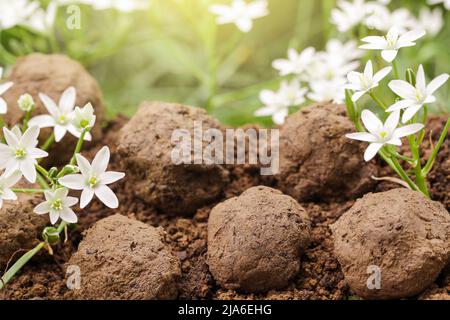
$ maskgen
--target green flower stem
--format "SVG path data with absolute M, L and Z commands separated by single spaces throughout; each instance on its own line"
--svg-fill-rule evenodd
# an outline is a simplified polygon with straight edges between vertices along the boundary
M 55 140 L 55 135 L 53 132 L 47 139 L 44 143 L 40 148 L 41 149 L 45 151 L 47 151 L 54 142 Z
M 396 169 L 396 171 L 403 180 L 408 183 L 412 190 L 416 191 L 420 191 L 419 187 L 415 184 L 401 166 L 398 161 L 395 157 L 390 157 L 391 160 L 393 165 Z
M 420 156 L 419 147 L 417 144 L 416 140 L 415 135 L 410 135 L 408 138 L 411 152 L 415 161 L 416 161 L 416 165 L 414 166 L 414 170 L 416 181 L 416 183 L 419 189 L 423 194 L 429 198 L 431 198 L 430 197 L 425 177 L 423 174 L 420 160 Z
M 375 95 L 371 90 L 370 93 L 369 93 L 372 99 L 384 110 L 386 110 L 388 108 L 384 102 L 383 102 L 377 97 Z
M 54 182 L 50 179 L 48 171 L 44 168 L 38 164 L 35 165 L 35 166 L 38 172 L 46 179 L 47 179 L 48 182 L 52 183 Z
M 76 153 L 77 155 L 80 151 L 82 147 L 84 140 L 84 138 L 86 134 L 88 131 L 88 129 L 84 129 L 86 130 L 83 130 L 78 141 L 72 157 L 70 163 L 71 165 L 75 165 L 76 163 Z
M 14 189 L 10 189 L 15 193 L 24 193 L 29 194 L 42 193 L 46 190 L 44 189 L 32 189 L 16 188 L 12 188 Z
M 59 234 L 64 230 L 67 225 L 67 222 L 63 221 L 62 221 L 58 227 L 57 230 L 58 234 Z
M 31 111 L 27 111 L 25 114 L 25 116 L 23 120 L 23 126 L 22 131 L 25 132 L 28 128 L 28 123 L 30 119 L 31 115 Z
M 46 189 L 50 189 L 50 187 L 46 181 L 41 175 L 38 171 L 37 178 L 37 183 L 42 187 L 40 188 Z
M 390 150 L 387 148 L 386 147 L 386 151 L 391 155 L 401 160 L 403 160 L 415 165 L 417 161 L 412 158 L 402 155 L 395 151 Z
M 433 166 L 436 157 L 445 139 L 450 128 L 450 119 L 449 117 L 437 143 L 432 152 L 427 162 L 422 171 L 423 176 L 427 176 L 431 170 Z
M 0 286 L 0 290 L 4 288 L 4 287 L 14 276 L 29 260 L 45 246 L 45 242 L 40 242 L 37 246 L 23 255 L 6 273 L 1 277 Z
M 394 75 L 396 79 L 400 79 L 398 68 L 396 60 L 394 59 L 392 63 L 393 68 L 394 72 Z

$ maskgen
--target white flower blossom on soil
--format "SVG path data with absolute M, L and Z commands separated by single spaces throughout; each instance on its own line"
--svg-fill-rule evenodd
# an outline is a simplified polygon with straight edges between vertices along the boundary
M 416 44 L 414 41 L 424 36 L 426 31 L 418 30 L 413 30 L 401 35 L 400 34 L 397 27 L 392 27 L 388 32 L 386 36 L 369 36 L 362 39 L 362 41 L 367 43 L 359 47 L 363 49 L 376 50 L 382 50 L 381 55 L 384 60 L 388 62 L 392 62 L 396 57 L 399 49 L 405 47 L 410 47 Z
M 54 128 L 55 140 L 57 142 L 61 141 L 68 131 L 77 138 L 81 137 L 81 133 L 73 128 L 72 121 L 74 115 L 73 110 L 75 106 L 76 96 L 76 91 L 74 87 L 69 87 L 61 95 L 58 105 L 47 95 L 40 93 L 39 97 L 49 113 L 45 115 L 39 115 L 33 118 L 29 122 L 30 126 L 38 126 L 41 128 L 52 127 Z M 90 141 L 92 138 L 89 132 L 87 133 L 84 140 Z
M 263 17 L 268 15 L 268 5 L 267 0 L 256 0 L 248 3 L 243 0 L 234 0 L 230 6 L 218 4 L 214 4 L 209 7 L 210 12 L 214 13 L 218 16 L 216 20 L 218 24 L 224 24 L 233 23 L 243 32 L 248 32 L 252 29 L 253 25 L 253 20 Z
M 372 62 L 369 60 L 366 65 L 363 73 L 355 72 L 350 72 L 347 76 L 349 82 L 346 86 L 347 89 L 350 89 L 355 91 L 351 99 L 355 102 L 365 94 L 374 88 L 378 86 L 380 81 L 386 77 L 391 71 L 393 67 L 386 67 L 377 72 L 378 73 L 373 74 Z
M 411 119 L 420 109 L 423 105 L 435 102 L 437 98 L 432 94 L 437 90 L 448 80 L 449 76 L 448 74 L 442 74 L 431 81 L 428 85 L 426 84 L 425 73 L 422 65 L 420 65 L 417 72 L 415 86 L 414 86 L 408 82 L 401 80 L 392 80 L 389 84 L 390 89 L 403 99 L 390 106 L 387 110 L 389 112 L 405 109 L 402 118 L 402 122 L 405 123 Z
M 106 171 L 110 157 L 110 151 L 108 147 L 104 147 L 97 153 L 91 165 L 86 158 L 79 154 L 76 155 L 77 163 L 81 173 L 68 175 L 59 179 L 60 184 L 70 189 L 77 190 L 82 190 L 80 202 L 80 207 L 83 208 L 87 206 L 91 201 L 94 195 L 109 208 L 117 208 L 119 204 L 117 197 L 107 185 L 115 182 L 123 178 L 125 174 L 120 172 L 110 171 Z
M 14 127 L 11 131 L 5 127 L 3 129 L 4 136 L 7 144 L 0 144 L 0 169 L 5 169 L 6 175 L 10 175 L 15 171 L 20 171 L 27 180 L 33 184 L 36 180 L 36 175 L 37 177 L 35 166 L 37 163 L 36 159 L 47 157 L 48 153 L 37 148 L 38 142 L 38 138 L 40 131 L 38 126 L 33 126 L 28 128 L 23 135 L 18 127 Z
M 54 191 L 48 190 L 44 191 L 45 198 L 46 200 L 35 207 L 34 212 L 40 215 L 49 213 L 50 221 L 53 225 L 60 219 L 68 223 L 75 223 L 78 221 L 77 216 L 71 208 L 73 206 L 78 203 L 78 199 L 74 197 L 68 196 L 69 189 L 65 188 L 59 188 Z
M 87 103 L 83 108 L 75 107 L 72 122 L 73 129 L 69 128 L 69 130 L 75 130 L 80 133 L 85 130 L 93 128 L 95 124 L 96 118 L 94 114 L 94 109 L 91 103 Z
M 285 81 L 282 82 L 279 90 L 276 92 L 269 90 L 262 90 L 260 94 L 260 99 L 264 104 L 265 106 L 255 112 L 255 116 L 271 116 L 275 124 L 283 124 L 289 112 L 289 107 L 298 106 L 305 102 L 305 96 L 307 89 L 301 87 L 300 82 L 295 79 L 289 82 Z
M 7 112 L 7 104 L 6 102 L 1 96 L 4 93 L 13 86 L 13 82 L 7 82 L 3 83 L 0 83 L 0 109 L 0 114 L 6 114 Z M 1 66 L 0 68 L 0 81 L 2 78 L 3 73 L 3 69 Z
M 361 118 L 364 125 L 368 132 L 360 132 L 347 134 L 346 137 L 351 139 L 368 142 L 370 143 L 365 152 L 364 157 L 365 161 L 369 161 L 374 158 L 377 153 L 384 145 L 388 144 L 397 146 L 401 146 L 402 143 L 400 139 L 418 132 L 424 128 L 424 125 L 416 123 L 397 128 L 398 127 L 400 116 L 400 111 L 395 111 L 389 115 L 384 124 L 382 122 L 376 115 L 369 110 L 365 109 L 361 114 Z
M 4 200 L 9 200 L 13 201 L 17 200 L 17 197 L 15 193 L 11 190 L 12 186 L 13 186 L 21 179 L 22 175 L 19 171 L 16 171 L 7 176 L 5 173 L 0 176 L 0 209 L 2 208 Z

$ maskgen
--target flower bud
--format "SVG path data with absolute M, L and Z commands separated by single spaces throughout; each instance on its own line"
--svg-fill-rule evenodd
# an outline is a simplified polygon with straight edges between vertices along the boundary
M 53 179 L 54 177 L 55 179 L 58 173 L 58 169 L 56 167 L 52 167 L 48 172 L 49 173 L 49 177 Z
M 35 107 L 35 103 L 33 97 L 29 94 L 27 93 L 20 96 L 17 102 L 20 109 L 24 112 L 31 112 Z
M 47 227 L 43 230 L 42 235 L 43 240 L 49 244 L 55 244 L 59 242 L 60 241 L 60 237 L 58 232 L 56 228 L 52 227 Z
M 66 165 L 60 172 L 57 176 L 57 178 L 60 178 L 66 175 L 71 174 L 79 173 L 80 171 L 78 167 L 74 165 Z

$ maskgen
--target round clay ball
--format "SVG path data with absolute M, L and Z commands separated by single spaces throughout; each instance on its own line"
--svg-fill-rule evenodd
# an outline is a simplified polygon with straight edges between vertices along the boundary
M 450 215 L 442 204 L 428 199 L 420 193 L 403 188 L 399 188 L 379 193 L 369 194 L 358 200 L 351 209 L 344 214 L 332 227 L 334 239 L 334 252 L 340 263 L 346 279 L 350 287 L 358 296 L 368 299 L 391 299 L 411 297 L 418 294 L 432 284 L 449 260 L 450 256 Z
M 103 116 L 103 104 L 101 91 L 96 81 L 84 68 L 80 63 L 65 56 L 56 54 L 49 55 L 37 53 L 34 53 L 18 59 L 14 66 L 10 75 L 7 80 L 11 81 L 15 84 L 7 91 L 2 96 L 8 104 L 8 111 L 4 118 L 8 125 L 12 126 L 21 122 L 24 116 L 24 112 L 19 109 L 17 102 L 20 96 L 26 93 L 31 94 L 36 104 L 36 108 L 31 117 L 41 114 L 49 114 L 39 97 L 39 93 L 45 94 L 58 103 L 63 91 L 72 86 L 76 89 L 76 106 L 82 107 L 90 102 L 95 110 L 96 119 L 96 123 L 91 132 L 93 140 L 97 141 L 101 139 L 101 123 Z M 63 162 L 68 159 L 73 151 L 66 147 L 70 144 L 76 143 L 77 139 L 68 132 L 60 143 L 54 145 L 51 152 L 58 154 L 58 158 Z M 51 129 L 44 129 L 41 135 L 41 139 L 46 139 L 51 132 Z
M 121 130 L 117 149 L 120 158 L 127 171 L 127 178 L 132 184 L 137 196 L 164 212 L 171 214 L 188 215 L 220 196 L 224 187 L 228 182 L 229 173 L 222 165 L 214 164 L 194 164 L 194 155 L 190 163 L 178 164 L 173 161 L 172 153 L 177 147 L 177 143 L 172 141 L 172 134 L 177 130 L 186 130 L 191 136 L 191 151 L 194 146 L 193 128 L 194 122 L 201 123 L 204 130 L 211 128 L 222 129 L 218 121 L 211 117 L 202 109 L 183 105 L 155 102 L 143 102 L 134 116 Z
M 353 124 L 346 115 L 345 106 L 334 104 L 318 104 L 303 109 L 287 118 L 280 131 L 280 169 L 277 178 L 279 188 L 299 201 L 304 201 L 320 199 L 329 202 L 333 199 L 355 198 L 371 190 L 375 183 L 370 177 L 377 174 L 377 167 L 372 163 L 365 163 L 363 156 L 366 144 L 346 138 L 345 134 L 355 131 Z
M 258 186 L 247 190 L 238 197 L 232 198 L 221 203 L 213 208 L 209 217 L 208 226 L 208 245 L 207 260 L 210 271 L 217 282 L 224 288 L 249 292 L 258 292 L 285 287 L 298 272 L 301 264 L 300 257 L 310 242 L 310 228 L 308 216 L 303 208 L 291 197 L 283 194 L 279 191 L 268 187 Z
M 41 196 L 35 195 L 17 194 L 19 200 L 15 201 L 4 201 L 0 213 L 0 271 L 4 269 L 14 253 L 19 250 L 30 250 L 39 243 L 41 234 L 44 229 L 49 223 L 48 217 L 37 214 L 33 212 L 34 208 L 43 200 Z M 10 262 L 10 266 L 24 253 L 22 252 L 14 257 Z
M 177 282 L 181 274 L 179 259 L 172 254 L 170 249 L 163 241 L 164 231 L 160 228 L 156 228 L 118 214 L 99 220 L 86 232 L 77 252 L 73 255 L 67 264 L 67 270 L 75 270 L 79 268 L 81 282 L 80 288 L 73 291 L 74 298 L 79 299 L 111 300 L 116 299 L 146 300 L 153 299 L 175 299 L 178 293 Z

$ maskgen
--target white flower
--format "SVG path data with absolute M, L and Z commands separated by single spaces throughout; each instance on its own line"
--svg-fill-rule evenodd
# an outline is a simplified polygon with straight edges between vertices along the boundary
M 78 0 L 78 2 L 85 4 L 90 5 L 96 10 L 114 9 L 123 12 L 128 13 L 134 11 L 140 10 L 144 10 L 148 8 L 148 0 Z
M 7 0 L 0 0 L 0 29 L 8 29 L 13 27 L 17 25 L 24 24 L 33 12 L 40 7 L 39 1 L 19 0 L 15 0 L 11 1 Z
M 366 93 L 378 86 L 380 81 L 388 75 L 391 71 L 393 67 L 386 67 L 382 69 L 377 73 L 373 74 L 372 62 L 369 60 L 365 66 L 364 73 L 354 72 L 350 72 L 347 76 L 349 83 L 346 87 L 348 89 L 354 90 L 355 92 L 352 97 L 352 100 L 355 102 Z
M 76 215 L 70 207 L 71 207 L 78 203 L 78 198 L 68 196 L 69 189 L 65 188 L 60 188 L 54 191 L 46 190 L 44 193 L 46 201 L 42 202 L 42 203 L 35 207 L 34 212 L 40 215 L 49 213 L 50 221 L 53 226 L 60 218 L 64 221 L 68 223 L 76 223 L 78 220 Z
M 400 139 L 410 135 L 416 133 L 424 128 L 424 124 L 412 124 L 397 128 L 399 123 L 400 113 L 398 110 L 389 115 L 384 124 L 380 121 L 376 115 L 365 108 L 361 114 L 361 118 L 364 125 L 368 132 L 362 132 L 347 134 L 346 137 L 351 139 L 368 142 L 370 143 L 364 154 L 365 161 L 370 161 L 385 144 L 400 146 L 402 143 Z
M 65 176 L 59 179 L 60 184 L 68 188 L 75 190 L 83 190 L 81 195 L 80 206 L 82 208 L 86 207 L 90 202 L 95 194 L 107 207 L 115 209 L 119 205 L 117 197 L 107 185 L 115 182 L 123 178 L 125 174 L 120 172 L 106 171 L 110 157 L 110 152 L 108 147 L 103 147 L 96 155 L 91 165 L 86 158 L 79 154 L 76 155 L 77 163 L 80 170 L 81 174 L 73 174 Z
M 77 107 L 75 108 L 73 117 L 72 122 L 74 129 L 81 133 L 83 131 L 87 129 L 91 129 L 94 125 L 96 120 L 96 116 L 94 115 L 94 111 L 93 107 L 91 103 L 88 103 L 82 108 Z
M 209 11 L 217 15 L 217 24 L 224 24 L 233 23 L 243 32 L 248 32 L 252 29 L 253 25 L 253 20 L 259 18 L 266 16 L 268 13 L 268 5 L 267 0 L 258 0 L 248 3 L 243 0 L 233 0 L 231 6 L 222 5 L 216 4 L 210 6 Z
M 7 110 L 7 104 L 6 102 L 1 96 L 4 93 L 10 88 L 14 85 L 13 84 L 12 82 L 8 82 L 4 83 L 1 83 L 0 85 L 0 114 L 6 114 Z M 3 73 L 3 69 L 4 68 L 0 67 L 0 80 L 1 80 Z
M 73 110 L 75 106 L 76 95 L 76 91 L 74 87 L 69 87 L 61 95 L 58 106 L 50 97 L 40 92 L 39 96 L 50 115 L 40 115 L 33 118 L 29 121 L 30 126 L 36 125 L 41 128 L 54 127 L 55 141 L 57 142 L 61 141 L 68 131 L 73 135 L 78 138 L 80 137 L 81 133 L 72 127 Z M 84 140 L 90 141 L 92 138 L 89 132 L 87 133 Z
M 435 36 L 440 32 L 444 24 L 443 12 L 440 8 L 436 8 L 433 10 L 431 10 L 427 7 L 422 7 L 420 11 L 418 20 L 416 22 L 417 25 L 424 30 L 431 36 Z
M 26 94 L 21 95 L 18 100 L 18 105 L 20 109 L 24 112 L 30 112 L 34 109 L 35 105 L 34 99 L 33 98 L 30 94 L 26 93 Z
M 305 49 L 299 54 L 295 49 L 291 48 L 288 51 L 288 59 L 278 59 L 273 61 L 272 65 L 274 69 L 279 70 L 280 77 L 285 75 L 294 74 L 298 75 L 304 72 L 306 69 L 313 61 L 315 53 L 315 48 L 309 47 Z
M 332 101 L 336 103 L 342 103 L 345 98 L 345 79 L 335 78 L 336 79 L 328 80 L 314 81 L 310 83 L 311 92 L 308 94 L 308 98 L 316 102 Z
M 364 0 L 354 0 L 353 2 L 340 0 L 337 5 L 337 8 L 333 9 L 331 13 L 331 22 L 338 27 L 339 32 L 345 32 L 349 30 L 363 21 L 366 15 L 367 11 L 367 5 Z
M 392 62 L 397 55 L 399 49 L 405 47 L 410 47 L 415 45 L 414 41 L 424 36 L 426 32 L 417 30 L 410 31 L 400 36 L 398 29 L 396 27 L 392 27 L 389 31 L 386 36 L 371 36 L 363 38 L 362 41 L 368 43 L 359 47 L 363 49 L 376 50 L 382 50 L 381 54 L 383 59 L 388 62 Z
M 11 189 L 12 185 L 13 186 L 21 179 L 22 175 L 19 171 L 16 171 L 9 175 L 6 175 L 5 173 L 0 176 L 0 209 L 2 208 L 4 199 L 5 200 L 10 200 L 14 201 L 17 200 L 17 196 L 15 194 Z
M 0 144 L 0 169 L 5 169 L 6 176 L 17 170 L 19 170 L 29 182 L 34 183 L 36 180 L 36 173 L 35 164 L 37 163 L 36 159 L 43 158 L 48 156 L 47 152 L 41 150 L 36 147 L 38 143 L 38 138 L 40 130 L 38 126 L 33 126 L 27 129 L 23 135 L 18 127 L 14 127 L 11 131 L 4 127 L 3 131 L 7 145 L 3 144 Z
M 441 3 L 443 3 L 446 9 L 449 10 L 450 10 L 450 0 L 428 0 L 428 4 L 433 5 Z
M 269 90 L 263 90 L 260 94 L 260 99 L 265 105 L 263 108 L 259 109 L 255 112 L 255 116 L 267 116 L 271 115 L 275 124 L 283 124 L 286 117 L 289 111 L 289 107 L 300 105 L 305 102 L 305 96 L 307 89 L 301 87 L 300 82 L 295 79 L 290 82 L 284 81 L 281 84 L 280 89 L 276 92 Z
M 427 87 L 423 66 L 420 65 L 417 72 L 415 86 L 414 86 L 407 82 L 402 80 L 393 80 L 388 84 L 392 91 L 403 99 L 388 107 L 387 111 L 390 112 L 397 110 L 406 109 L 403 114 L 402 118 L 402 122 L 405 123 L 411 119 L 420 109 L 425 104 L 436 102 L 436 99 L 433 95 L 435 91 L 439 89 L 449 78 L 449 74 L 441 74 L 430 82 Z
M 399 33 L 402 34 L 409 30 L 419 28 L 416 24 L 416 20 L 409 10 L 402 8 L 395 10 L 391 12 L 386 6 L 381 5 L 372 3 L 370 7 L 370 13 L 365 20 L 365 25 L 369 28 L 373 28 L 383 32 L 388 32 L 391 28 L 396 27 Z
M 52 28 L 54 24 L 56 16 L 58 5 L 56 1 L 52 1 L 48 4 L 46 9 L 40 8 L 35 11 L 23 24 L 28 27 L 39 32 L 44 33 L 48 33 Z
M 358 49 L 357 42 L 352 40 L 346 42 L 342 42 L 337 39 L 331 39 L 327 42 L 326 47 L 325 57 L 326 59 L 330 58 L 339 62 L 335 64 L 347 64 L 353 60 L 361 58 L 364 54 L 364 51 Z

